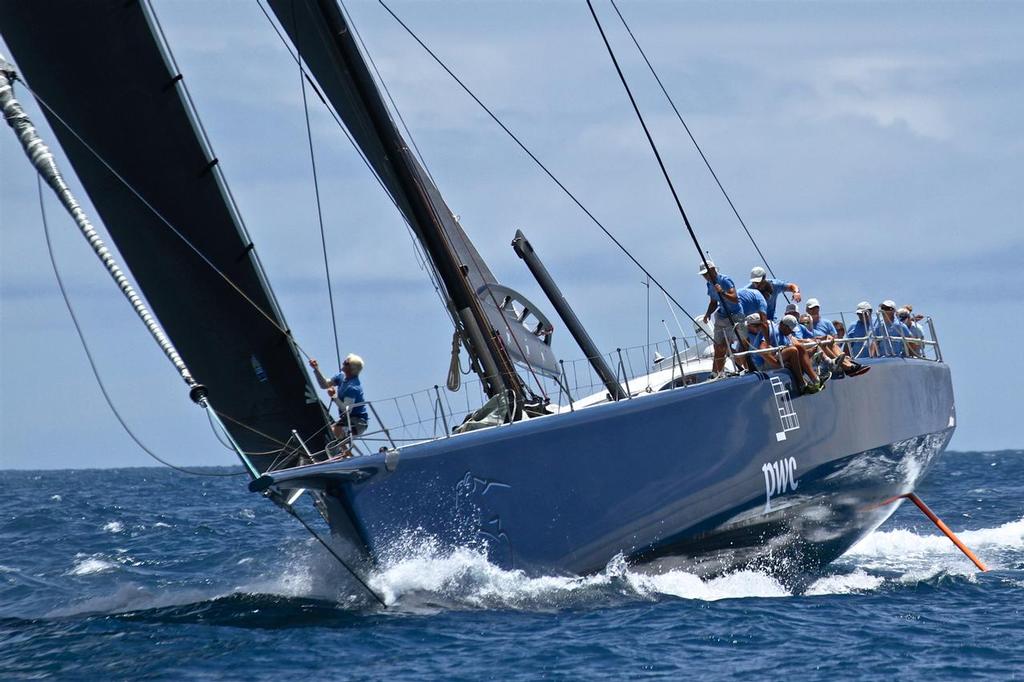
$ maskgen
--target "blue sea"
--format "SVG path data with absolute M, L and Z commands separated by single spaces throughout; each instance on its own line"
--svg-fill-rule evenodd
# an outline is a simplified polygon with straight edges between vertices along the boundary
M 497 568 L 469 548 L 406 547 L 370 577 L 371 585 L 386 597 L 386 610 L 368 600 L 302 527 L 263 498 L 247 492 L 245 477 L 198 478 L 163 469 L 0 471 L 0 677 L 224 679 L 458 679 L 611 678 L 784 679 L 1009 679 L 1024 678 L 1024 452 L 945 453 L 920 489 L 921 496 L 992 569 L 982 575 L 908 502 L 880 529 L 795 594 L 766 573 L 742 571 L 707 580 L 682 572 L 647 577 L 613 560 L 603 573 L 585 578 L 531 577 Z

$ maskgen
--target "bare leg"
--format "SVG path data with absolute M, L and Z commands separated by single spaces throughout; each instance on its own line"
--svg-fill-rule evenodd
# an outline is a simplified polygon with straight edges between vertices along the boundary
M 717 374 L 723 370 L 725 362 L 726 352 L 726 344 L 716 342 L 714 345 L 714 349 L 713 372 Z
M 794 347 L 787 347 L 781 351 L 783 363 L 791 373 L 797 386 L 798 392 L 802 392 L 804 386 L 803 373 L 798 356 L 798 350 Z

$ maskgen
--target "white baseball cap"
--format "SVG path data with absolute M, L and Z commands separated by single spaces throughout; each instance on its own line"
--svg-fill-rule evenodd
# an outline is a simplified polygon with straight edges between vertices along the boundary
M 872 311 L 872 306 L 868 301 L 863 301 L 858 303 L 856 309 L 858 313 Z
M 750 282 L 753 283 L 761 282 L 765 280 L 767 276 L 765 269 L 759 266 L 755 266 L 751 271 L 751 277 Z
M 894 301 L 890 299 L 887 299 L 880 304 L 880 307 L 894 310 L 896 309 L 896 305 Z
M 707 261 L 702 261 L 699 266 L 699 274 L 703 275 L 709 271 L 709 269 L 716 267 L 714 262 L 710 259 L 705 260 Z
M 761 323 L 761 318 L 759 313 L 753 313 L 746 316 L 745 321 L 747 324 L 754 323 Z
M 808 310 L 812 308 L 820 308 L 820 303 L 817 298 L 812 298 L 807 301 L 805 308 Z
M 792 315 L 786 315 L 782 317 L 779 323 L 780 326 L 784 325 L 788 327 L 789 329 L 794 330 L 796 329 L 799 323 L 796 317 Z

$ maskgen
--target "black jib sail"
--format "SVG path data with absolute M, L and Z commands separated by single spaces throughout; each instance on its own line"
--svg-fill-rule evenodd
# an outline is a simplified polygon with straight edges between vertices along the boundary
M 257 454 L 277 451 L 292 438 L 293 428 L 305 439 L 324 428 L 326 416 L 292 341 L 213 156 L 188 103 L 175 68 L 143 3 L 106 0 L 72 3 L 49 0 L 28 3 L 0 2 L 0 31 L 27 82 L 43 103 L 47 119 L 139 286 L 198 381 L 206 385 L 231 434 L 243 450 Z M 273 455 L 253 458 L 262 471 Z
M 485 319 L 477 322 L 482 328 L 485 324 L 502 339 L 502 347 L 498 351 L 538 372 L 552 376 L 559 375 L 559 365 L 550 347 L 551 328 L 545 317 L 521 295 L 499 284 L 443 199 L 439 191 L 410 150 L 391 118 L 345 17 L 335 0 L 269 0 L 269 4 L 326 96 L 424 246 L 436 269 L 457 314 L 471 303 L 460 300 L 460 291 L 468 283 L 468 294 L 475 298 L 472 307 L 483 312 Z M 445 267 L 446 258 L 455 267 Z M 472 348 L 473 341 L 470 337 L 467 344 Z

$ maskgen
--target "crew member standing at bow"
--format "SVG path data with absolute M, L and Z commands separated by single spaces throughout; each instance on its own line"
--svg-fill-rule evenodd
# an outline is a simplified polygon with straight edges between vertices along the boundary
M 703 318 L 704 323 L 708 323 L 713 313 L 715 317 L 713 339 L 714 345 L 713 378 L 722 377 L 728 345 L 739 342 L 735 326 L 743 321 L 741 304 L 733 280 L 727 276 L 720 274 L 712 261 L 708 259 L 700 264 L 699 273 L 707 281 L 707 292 L 710 300 L 706 313 Z
M 359 376 L 364 366 L 363 358 L 354 354 L 349 354 L 342 363 L 341 371 L 329 380 L 324 377 L 319 368 L 317 360 L 311 358 L 310 363 L 317 381 L 322 388 L 326 389 L 333 402 L 339 405 L 339 419 L 331 425 L 331 430 L 335 438 L 341 440 L 362 434 L 366 430 L 368 422 L 368 413 Z

